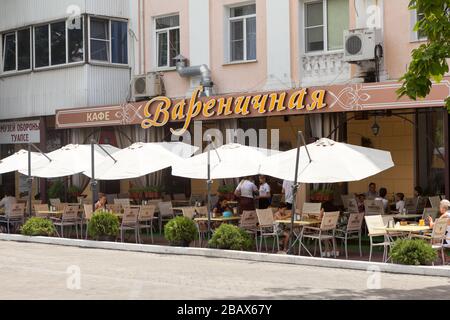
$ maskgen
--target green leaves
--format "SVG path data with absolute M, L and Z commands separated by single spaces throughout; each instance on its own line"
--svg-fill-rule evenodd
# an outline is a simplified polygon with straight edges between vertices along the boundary
M 391 256 L 394 262 L 396 263 L 408 265 L 427 265 L 436 260 L 437 254 L 435 250 L 431 246 L 431 245 L 420 239 L 404 239 L 400 240 L 397 240 L 392 247 Z
M 164 230 L 164 234 L 166 239 L 172 244 L 180 244 L 184 242 L 190 243 L 192 241 L 196 239 L 197 235 L 197 228 L 194 222 L 190 219 L 183 216 L 179 216 L 172 219 L 165 225 Z
M 33 218 L 28 219 L 26 223 L 21 227 L 21 232 L 23 235 L 32 236 L 53 236 L 56 234 L 56 230 L 53 224 L 50 220 L 43 218 L 35 217 L 31 217 Z
M 444 75 L 449 72 L 449 67 L 447 61 L 450 57 L 450 9 L 450 0 L 412 0 L 409 4 L 409 9 L 424 13 L 424 18 L 417 22 L 414 30 L 418 31 L 427 36 L 427 43 L 420 46 L 412 51 L 412 60 L 407 71 L 404 76 L 399 80 L 403 82 L 401 89 L 397 90 L 398 97 L 407 96 L 415 101 L 418 98 L 424 98 L 429 94 L 432 87 L 431 79 L 436 82 L 442 81 Z M 450 99 L 446 98 L 446 106 L 450 113 Z
M 99 211 L 94 213 L 91 219 L 88 224 L 88 233 L 90 237 L 94 238 L 98 238 L 108 236 L 115 237 L 119 234 L 119 230 L 120 224 L 118 217 L 114 214 L 103 211 Z
M 243 230 L 236 226 L 231 225 L 227 224 L 221 224 L 215 231 L 211 239 L 208 244 L 212 248 L 224 249 L 239 250 L 241 251 L 250 249 L 252 245 L 251 237 Z

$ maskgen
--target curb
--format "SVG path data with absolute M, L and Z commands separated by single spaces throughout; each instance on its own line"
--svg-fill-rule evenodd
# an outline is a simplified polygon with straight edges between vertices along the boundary
M 412 266 L 375 262 L 320 258 L 292 255 L 237 251 L 202 248 L 193 248 L 177 247 L 154 245 L 96 241 L 60 238 L 40 237 L 34 237 L 12 234 L 0 234 L 0 241 L 9 241 L 33 243 L 46 244 L 84 248 L 113 250 L 148 253 L 197 256 L 263 262 L 274 263 L 280 263 L 309 266 L 367 271 L 374 272 L 376 271 L 390 273 L 430 276 L 450 277 L 450 268 L 442 266 Z

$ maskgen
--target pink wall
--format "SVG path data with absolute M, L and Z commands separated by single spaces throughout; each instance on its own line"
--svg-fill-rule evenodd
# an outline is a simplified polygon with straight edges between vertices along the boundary
M 181 52 L 184 56 L 189 57 L 189 19 L 188 0 L 172 0 L 168 1 L 154 0 L 144 0 L 145 10 L 145 68 L 146 72 L 154 71 L 155 66 L 154 59 L 154 44 L 155 38 L 154 25 L 154 17 L 178 13 L 180 16 L 180 48 Z M 163 71 L 166 91 L 166 95 L 172 97 L 181 97 L 185 95 L 190 86 L 189 79 L 181 78 L 175 70 Z

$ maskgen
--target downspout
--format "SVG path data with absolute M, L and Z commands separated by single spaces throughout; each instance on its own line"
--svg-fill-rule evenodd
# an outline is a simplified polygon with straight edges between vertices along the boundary
M 200 76 L 201 78 L 200 84 L 204 87 L 203 96 L 212 96 L 212 92 L 213 82 L 211 76 L 211 72 L 209 68 L 206 64 L 195 66 L 186 66 L 186 58 L 180 54 L 174 58 L 176 61 L 176 69 L 178 73 L 181 77 L 191 77 Z

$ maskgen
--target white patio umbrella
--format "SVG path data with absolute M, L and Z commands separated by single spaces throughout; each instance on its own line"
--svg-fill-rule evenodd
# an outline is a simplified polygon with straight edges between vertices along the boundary
M 336 142 L 330 139 L 322 138 L 316 142 L 300 148 L 300 152 L 297 181 L 301 183 L 328 183 L 356 181 L 366 178 L 388 169 L 394 166 L 390 152 L 343 143 Z M 297 148 L 292 150 L 275 155 L 270 157 L 261 164 L 260 173 L 286 180 L 293 181 L 296 164 Z M 308 156 L 307 150 L 310 154 L 311 162 Z
M 144 143 L 140 142 L 134 144 L 127 148 L 121 150 L 113 155 L 115 161 L 109 157 L 95 167 L 95 178 L 99 180 L 109 180 L 130 179 L 140 177 L 169 167 L 187 157 L 189 157 L 199 148 L 183 143 L 177 142 Z M 91 173 L 89 169 L 83 173 L 89 177 Z
M 16 171 L 20 171 L 23 174 L 28 175 L 28 151 L 23 149 L 1 160 L 0 161 L 0 174 Z M 43 166 L 50 162 L 45 156 L 40 153 L 36 152 L 31 152 L 31 167 L 33 168 Z
M 54 178 L 68 176 L 80 173 L 91 169 L 91 145 L 87 144 L 86 145 L 70 144 L 46 154 L 53 161 L 49 162 L 45 160 L 38 162 L 34 168 L 32 165 L 31 175 L 35 177 L 46 178 Z M 94 150 L 95 162 L 98 163 L 102 162 L 110 154 L 114 154 L 121 149 L 119 149 L 110 145 L 94 145 Z M 27 174 L 26 168 L 24 171 L 20 170 L 21 173 Z
M 235 143 L 219 146 L 217 149 L 210 151 L 210 177 L 208 178 L 207 165 L 208 167 L 208 151 L 201 154 L 185 160 L 172 167 L 172 175 L 195 179 L 222 179 L 235 178 L 254 175 L 258 174 L 260 164 L 265 161 L 267 157 L 278 152 L 278 151 L 242 145 Z

